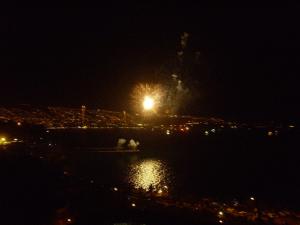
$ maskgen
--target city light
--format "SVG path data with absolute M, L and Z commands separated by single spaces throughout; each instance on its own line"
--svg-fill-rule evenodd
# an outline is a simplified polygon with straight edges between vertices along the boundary
M 250 197 L 250 200 L 254 201 L 256 199 L 254 197 Z
M 132 207 L 136 207 L 136 204 L 134 203 L 131 204 Z
M 5 137 L 1 137 L 0 140 L 0 145 L 4 145 L 8 144 L 7 139 Z

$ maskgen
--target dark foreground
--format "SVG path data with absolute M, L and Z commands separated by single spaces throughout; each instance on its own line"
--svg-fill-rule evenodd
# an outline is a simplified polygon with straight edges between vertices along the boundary
M 0 147 L 1 203 L 0 201 L 1 224 L 181 224 L 300 224 L 299 206 L 300 198 L 299 192 L 300 188 L 298 179 L 299 163 L 297 150 L 299 146 L 298 132 L 294 131 L 283 132 L 279 135 L 269 135 L 265 132 L 258 131 L 252 132 L 239 130 L 203 135 L 203 131 L 195 130 L 190 133 L 164 135 L 160 132 L 132 131 L 101 131 L 100 133 L 87 131 L 51 131 L 46 136 L 37 132 L 35 136 L 40 142 L 34 141 L 19 143 L 14 143 Z M 110 137 L 132 137 L 141 141 L 141 152 L 103 154 L 84 150 L 88 143 L 92 146 L 110 142 Z M 81 150 L 75 149 L 81 145 Z

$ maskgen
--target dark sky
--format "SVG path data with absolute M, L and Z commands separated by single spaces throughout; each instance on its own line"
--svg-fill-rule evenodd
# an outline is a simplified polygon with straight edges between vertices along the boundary
M 299 27 L 299 11 L 298 7 L 284 8 L 202 8 L 195 5 L 173 5 L 163 8 L 153 4 L 148 4 L 131 6 L 124 4 L 123 5 L 89 9 L 85 8 L 60 9 L 54 8 L 13 8 L 0 16 L 1 34 L 0 38 L 1 56 L 1 105 L 26 103 L 37 105 L 61 105 L 78 107 L 83 104 L 87 106 L 119 110 L 130 108 L 130 92 L 137 82 L 152 82 L 157 80 L 160 69 L 171 65 L 179 46 L 180 36 L 186 30 L 190 35 L 186 54 L 200 53 L 200 62 L 189 76 L 189 82 L 195 84 L 198 96 L 185 108 L 184 112 L 193 114 L 222 116 L 230 118 L 255 119 L 294 119 L 299 117 L 299 61 L 300 34 Z

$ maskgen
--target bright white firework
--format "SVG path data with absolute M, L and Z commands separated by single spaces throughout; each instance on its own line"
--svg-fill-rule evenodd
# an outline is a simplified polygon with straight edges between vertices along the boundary
M 135 87 L 133 91 L 132 96 L 133 101 L 135 110 L 138 112 L 142 112 L 149 113 L 149 112 L 154 113 L 158 113 L 161 109 L 164 96 L 164 92 L 162 86 L 158 84 L 140 84 Z
M 145 96 L 144 98 L 143 105 L 144 110 L 149 111 L 147 110 L 151 110 L 153 109 L 155 104 L 153 98 L 149 96 Z

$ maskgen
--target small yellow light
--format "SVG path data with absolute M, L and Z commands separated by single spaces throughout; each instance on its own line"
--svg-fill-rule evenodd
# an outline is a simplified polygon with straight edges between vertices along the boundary
M 272 136 L 273 134 L 273 132 L 272 131 L 268 131 L 267 135 L 268 133 L 268 136 Z
M 218 214 L 220 215 L 218 216 L 223 216 L 225 214 L 221 211 L 220 210 Z
M 116 187 L 113 188 L 114 191 L 118 191 L 118 188 Z
M 250 200 L 254 201 L 256 199 L 254 197 L 250 197 Z
M 71 222 L 73 221 L 69 218 L 68 217 L 67 222 L 71 223 L 69 222 Z
M 223 220 L 219 220 L 219 223 L 223 224 Z
M 205 134 L 206 136 L 210 134 L 209 133 L 208 131 L 205 131 Z
M 170 130 L 166 130 L 166 135 L 170 135 Z
M 160 189 L 158 190 L 158 194 L 162 194 L 163 191 Z
M 136 207 L 136 204 L 134 203 L 131 204 L 132 207 Z
M 17 125 L 20 126 L 22 125 L 21 122 L 17 122 Z

